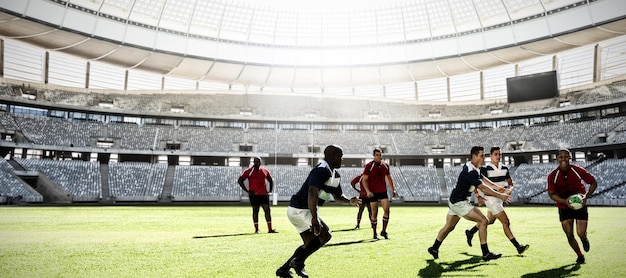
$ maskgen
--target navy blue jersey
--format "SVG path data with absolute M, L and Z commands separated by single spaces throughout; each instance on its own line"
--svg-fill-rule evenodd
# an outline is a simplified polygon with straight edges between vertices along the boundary
M 478 169 L 473 166 L 471 162 L 467 162 L 464 166 L 459 176 L 455 187 L 452 191 L 448 200 L 452 203 L 456 203 L 460 201 L 464 201 L 468 199 L 471 195 L 471 194 L 478 185 L 482 184 L 482 176 Z
M 312 186 L 317 187 L 320 191 L 318 201 L 318 205 L 322 206 L 325 201 L 322 197 L 328 194 L 337 194 L 342 195 L 343 193 L 339 183 L 340 179 L 340 175 L 336 170 L 335 172 L 334 178 L 331 178 L 333 172 L 326 161 L 322 161 L 311 170 L 307 178 L 297 193 L 293 195 L 290 201 L 290 206 L 295 208 L 304 209 L 308 209 L 308 195 L 309 187 Z

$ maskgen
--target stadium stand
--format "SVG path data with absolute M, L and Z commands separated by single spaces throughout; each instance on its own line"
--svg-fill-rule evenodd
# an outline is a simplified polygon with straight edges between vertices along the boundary
M 43 201 L 43 196 L 32 189 L 28 190 L 28 186 L 23 184 L 18 180 L 11 174 L 14 170 L 12 166 L 4 159 L 0 157 L 0 204 L 5 203 L 10 201 L 7 199 L 17 199 L 25 202 L 32 203 L 38 203 Z
M 97 162 L 92 162 L 72 160 L 27 159 L 16 158 L 15 160 L 23 167 L 27 170 L 32 171 L 37 171 L 45 175 L 72 195 L 72 200 L 76 202 L 91 202 L 100 200 L 102 198 L 101 189 L 101 178 Z
M 236 182 L 242 168 L 240 167 L 216 166 L 182 166 L 180 165 L 176 167 L 173 184 L 172 193 L 172 201 L 240 201 L 242 196 L 240 187 Z
M 125 162 L 123 163 L 109 163 L 109 181 L 110 195 L 117 201 L 158 201 L 163 190 L 167 165 L 158 163 L 158 164 L 138 162 Z

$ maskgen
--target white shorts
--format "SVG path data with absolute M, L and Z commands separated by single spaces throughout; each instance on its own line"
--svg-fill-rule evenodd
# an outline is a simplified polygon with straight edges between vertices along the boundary
M 488 210 L 492 215 L 496 215 L 503 211 L 504 211 L 503 202 L 502 200 L 496 197 L 490 196 L 484 196 L 485 207 L 486 206 Z
M 312 215 L 309 209 L 300 209 L 288 206 L 287 212 L 287 216 L 289 220 L 299 233 L 310 230 L 311 226 Z M 318 221 L 322 222 L 322 220 L 319 216 L 319 206 L 318 208 Z
M 470 202 L 469 200 L 464 200 L 466 201 L 460 201 L 456 203 L 448 203 L 449 207 L 448 215 L 456 215 L 460 217 L 463 217 L 469 213 L 474 207 Z

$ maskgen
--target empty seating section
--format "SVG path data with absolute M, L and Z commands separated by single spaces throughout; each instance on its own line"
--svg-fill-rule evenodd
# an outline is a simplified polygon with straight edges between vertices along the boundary
M 520 164 L 511 175 L 514 182 L 514 190 L 512 195 L 516 201 L 524 198 L 533 197 L 543 192 L 547 189 L 547 175 L 558 166 L 556 163 L 548 163 L 546 164 Z
M 147 150 L 154 149 L 158 146 L 160 130 L 170 128 L 166 126 L 140 125 L 127 123 L 120 123 L 116 124 L 109 124 L 108 127 L 109 137 L 115 139 L 119 139 L 119 149 Z
M 278 193 L 279 200 L 286 201 L 290 199 L 291 195 L 295 194 L 300 188 L 304 182 L 310 171 L 312 167 L 306 166 L 280 165 L 269 165 L 268 169 L 272 175 L 274 182 L 275 192 Z M 344 180 L 342 176 L 342 184 Z
M 2 127 L 9 130 L 20 130 L 20 129 L 14 119 L 12 114 L 11 114 L 4 112 L 0 112 L 0 127 Z
M 242 167 L 220 166 L 182 166 L 178 165 L 175 170 L 172 192 L 172 201 L 201 201 L 240 200 L 242 191 L 237 183 L 237 180 L 242 170 Z
M 257 151 L 265 153 L 293 154 L 298 153 L 308 153 L 307 147 L 312 145 L 311 137 L 311 133 L 307 131 L 297 130 L 284 130 L 262 129 L 250 129 L 247 131 L 248 137 L 248 143 L 257 146 Z
M 576 104 L 586 104 L 595 103 L 614 100 L 619 99 L 626 97 L 626 91 L 625 87 L 624 82 L 620 82 L 607 85 L 599 86 L 594 88 L 581 91 L 574 94 Z
M 402 166 L 398 168 L 406 182 L 406 188 L 408 192 L 401 195 L 413 197 L 417 201 L 438 201 L 441 195 L 441 188 L 436 168 L 432 167 L 416 166 Z M 399 189 L 397 194 L 400 194 Z
M 178 141 L 181 141 L 181 148 L 185 150 L 212 152 L 217 152 L 238 151 L 235 144 L 243 142 L 244 134 L 243 129 L 237 128 L 213 128 L 213 129 L 201 127 L 181 127 L 178 130 Z
M 462 169 L 462 166 L 445 166 L 443 167 L 444 171 L 445 185 L 449 196 L 452 191 L 456 185 L 459 175 Z
M 370 117 L 367 112 L 378 112 L 383 118 L 394 119 L 414 119 L 427 118 L 430 111 L 439 111 L 443 117 L 460 118 L 471 116 L 481 116 L 489 113 L 488 105 L 473 104 L 453 105 L 436 105 L 419 103 L 412 101 L 383 101 L 354 98 L 329 97 L 322 95 L 303 94 L 251 93 L 228 91 L 209 91 L 193 94 L 176 92 L 146 91 L 139 94 L 123 94 L 112 92 L 105 93 L 77 91 L 65 91 L 58 89 L 42 89 L 30 88 L 31 91 L 40 92 L 46 102 L 83 107 L 97 106 L 101 98 L 113 102 L 114 110 L 153 113 L 169 112 L 172 106 L 184 107 L 185 113 L 198 116 L 229 116 L 240 115 L 240 108 L 250 109 L 255 116 L 273 118 L 302 118 L 308 113 L 314 112 L 318 118 L 339 119 L 362 119 Z M 625 82 L 621 81 L 571 93 L 567 96 L 575 105 L 598 103 L 617 100 L 626 98 Z M 505 113 L 511 113 L 533 111 L 546 111 L 559 109 L 554 98 L 540 101 L 516 103 L 509 106 Z M 0 84 L 0 95 L 8 97 L 21 98 L 22 85 L 10 84 Z
M 23 116 L 15 115 L 14 118 L 16 125 L 29 141 L 35 144 L 45 145 L 82 147 L 91 145 L 91 138 L 101 137 L 102 125 L 96 122 L 76 121 L 70 121 L 65 119 L 34 116 Z
M 99 164 L 96 162 L 92 162 L 72 160 L 48 160 L 46 159 L 36 160 L 15 158 L 15 160 L 27 170 L 32 171 L 37 171 L 45 175 L 72 195 L 73 201 L 97 201 L 102 197 L 101 190 L 101 177 L 99 169 Z
M 595 192 L 599 195 L 592 198 L 603 197 L 606 199 L 624 198 L 624 183 L 626 183 L 626 159 L 609 159 L 591 167 L 590 167 L 589 171 L 595 176 L 598 183 L 598 187 Z
M 97 138 L 107 137 L 119 142 L 119 149 L 142 150 L 158 150 L 165 147 L 167 142 L 176 141 L 181 142 L 181 149 L 204 152 L 221 152 L 238 151 L 238 144 L 246 144 L 257 145 L 257 152 L 289 154 L 310 152 L 307 147 L 312 145 L 323 146 L 333 143 L 341 145 L 347 154 L 368 154 L 374 146 L 384 146 L 388 154 L 416 155 L 431 154 L 434 148 L 443 148 L 443 153 L 460 154 L 465 153 L 468 145 L 503 146 L 508 142 L 525 142 L 519 150 L 524 151 L 556 150 L 562 148 L 571 148 L 605 143 L 594 138 L 598 135 L 606 135 L 608 143 L 626 141 L 625 128 L 626 117 L 622 116 L 575 122 L 555 123 L 537 125 L 463 130 L 455 129 L 435 131 L 385 131 L 295 130 L 251 129 L 219 127 L 215 128 L 182 126 L 175 128 L 169 125 L 140 125 L 128 123 L 108 123 L 62 119 L 49 117 L 16 115 L 0 112 L 0 125 L 6 129 L 23 133 L 26 139 L 33 144 L 45 145 L 85 147 L 92 146 Z
M 368 131 L 360 132 L 362 131 L 347 131 L 343 132 L 329 131 L 317 131 L 313 135 L 315 145 L 322 146 L 322 147 L 332 144 L 337 144 L 343 148 L 344 153 L 349 154 L 367 154 L 371 153 L 373 146 L 377 146 L 377 141 L 373 133 Z
M 122 163 L 109 163 L 109 181 L 110 195 L 119 201 L 154 201 L 158 200 L 163 190 L 167 165 L 165 164 L 157 164 L 138 162 L 126 162 Z
M 22 197 L 23 200 L 27 202 L 42 202 L 43 198 L 40 194 L 33 190 L 27 190 L 25 186 L 12 175 L 13 168 L 7 161 L 0 157 L 0 197 Z
M 179 166 L 175 168 L 172 192 L 172 201 L 239 201 L 244 196 L 236 181 L 244 168 L 229 166 Z M 135 162 L 109 163 L 109 181 L 110 195 L 118 201 L 158 201 L 161 197 L 165 181 L 167 165 Z M 101 197 L 101 182 L 98 162 L 15 159 L 27 170 L 41 172 L 74 196 L 73 201 L 98 201 Z M 408 166 L 392 166 L 391 171 L 398 194 L 405 201 L 437 202 L 443 196 L 436 167 Z M 511 169 L 514 182 L 513 200 L 517 202 L 550 203 L 546 190 L 548 173 L 558 167 L 554 162 L 545 164 L 523 164 Z M 573 162 L 573 164 L 588 168 L 597 178 L 599 186 L 593 199 L 626 199 L 626 177 L 622 172 L 626 167 L 626 159 L 610 159 L 591 166 L 586 162 Z M 311 170 L 310 166 L 276 165 L 267 165 L 274 179 L 276 192 L 280 201 L 287 201 L 299 189 Z M 43 197 L 33 190 L 28 190 L 11 174 L 12 168 L 3 158 L 0 162 L 0 196 L 20 196 L 28 202 L 41 202 Z M 342 190 L 347 197 L 359 196 L 351 187 L 349 182 L 363 171 L 363 167 L 344 167 L 338 170 L 341 175 Z M 462 166 L 444 166 L 444 175 L 445 185 L 449 194 L 455 186 Z

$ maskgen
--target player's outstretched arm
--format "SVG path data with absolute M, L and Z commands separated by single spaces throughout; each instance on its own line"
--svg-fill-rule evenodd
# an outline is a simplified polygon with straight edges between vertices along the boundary
M 496 197 L 502 200 L 506 203 L 508 204 L 512 202 L 511 196 L 507 194 L 503 193 L 501 193 L 492 189 L 492 188 L 486 185 L 481 183 L 478 187 L 481 191 L 487 195 Z
M 335 201 L 343 203 L 348 203 L 351 205 L 356 206 L 360 205 L 361 202 L 359 198 L 355 197 L 353 197 L 349 199 L 343 195 L 341 194 L 333 194 Z

